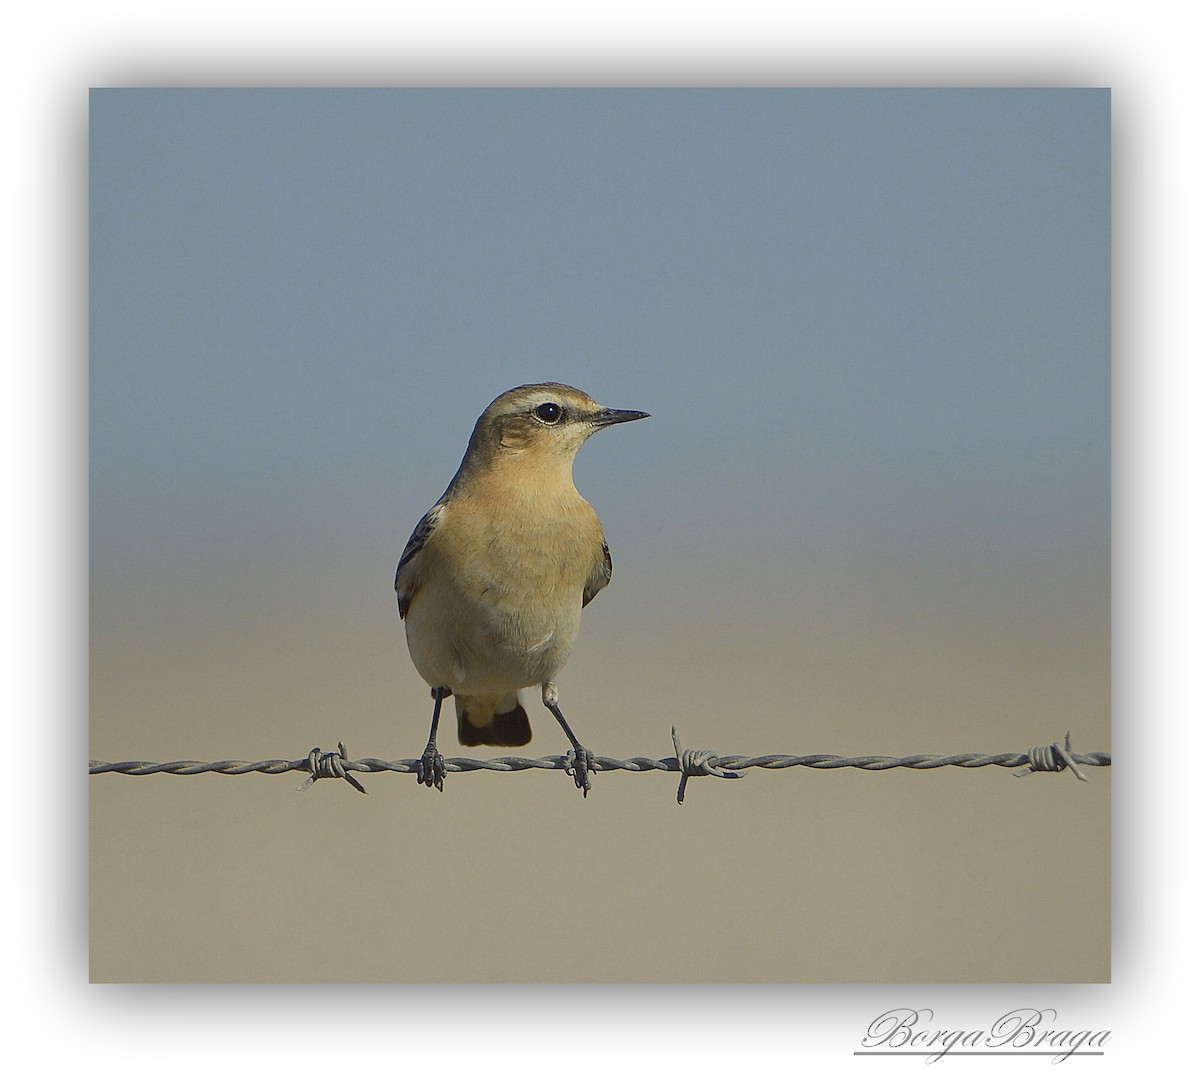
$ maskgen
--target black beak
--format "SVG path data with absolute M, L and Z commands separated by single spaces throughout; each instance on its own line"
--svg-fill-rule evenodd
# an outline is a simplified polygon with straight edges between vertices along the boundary
M 639 420 L 651 416 L 646 412 L 631 410 L 621 410 L 606 408 L 592 416 L 592 423 L 601 427 Z

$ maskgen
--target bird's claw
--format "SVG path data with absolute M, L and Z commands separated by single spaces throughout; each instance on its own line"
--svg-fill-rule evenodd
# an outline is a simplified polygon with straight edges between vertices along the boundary
M 445 759 L 434 746 L 430 744 L 425 750 L 417 765 L 417 782 L 428 787 L 436 787 L 439 792 L 444 791 L 443 783 L 446 772 Z
M 573 777 L 576 787 L 581 789 L 585 798 L 591 787 L 589 772 L 597 772 L 594 753 L 586 748 L 582 748 L 582 756 L 574 749 L 569 749 L 565 756 L 565 768 L 568 774 Z

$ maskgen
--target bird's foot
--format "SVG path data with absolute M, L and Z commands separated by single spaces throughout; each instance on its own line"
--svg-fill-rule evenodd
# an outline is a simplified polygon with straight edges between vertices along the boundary
M 597 772 L 594 752 L 581 746 L 579 750 L 572 748 L 565 755 L 565 768 L 568 774 L 573 777 L 576 787 L 581 789 L 585 798 L 591 787 L 589 772 Z
M 427 747 L 418 762 L 417 771 L 417 782 L 428 787 L 436 787 L 439 792 L 444 791 L 443 783 L 446 772 L 445 760 L 442 754 L 437 750 L 435 745 L 431 743 Z

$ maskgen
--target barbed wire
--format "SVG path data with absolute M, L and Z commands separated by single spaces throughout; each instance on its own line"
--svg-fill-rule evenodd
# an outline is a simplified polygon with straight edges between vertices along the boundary
M 1080 781 L 1088 781 L 1080 766 L 1111 766 L 1111 755 L 1106 752 L 1077 753 L 1072 750 L 1069 731 L 1062 742 L 1027 749 L 1023 753 L 890 756 L 875 755 L 850 757 L 826 754 L 798 755 L 775 754 L 758 756 L 730 755 L 720 756 L 709 750 L 683 750 L 676 729 L 672 727 L 675 756 L 661 759 L 594 757 L 594 771 L 669 772 L 681 773 L 676 802 L 682 803 L 689 777 L 714 776 L 731 779 L 744 777 L 748 768 L 779 769 L 802 767 L 820 770 L 847 768 L 877 771 L 899 768 L 923 770 L 952 766 L 972 769 L 993 766 L 1013 769 L 1019 778 L 1034 772 L 1058 772 L 1069 769 Z M 353 774 L 387 772 L 419 774 L 422 759 L 414 758 L 391 761 L 370 757 L 351 760 L 341 741 L 336 752 L 325 752 L 316 746 L 303 758 L 294 760 L 272 759 L 258 762 L 185 760 L 166 762 L 134 761 L 115 762 L 89 761 L 89 776 L 110 773 L 133 776 L 164 774 L 187 776 L 207 773 L 238 775 L 254 772 L 272 775 L 306 771 L 309 775 L 297 790 L 304 791 L 321 779 L 343 779 L 361 793 L 368 793 Z M 566 769 L 571 760 L 562 754 L 535 758 L 509 756 L 486 759 L 459 757 L 444 759 L 447 774 L 477 771 L 512 772 L 534 769 Z

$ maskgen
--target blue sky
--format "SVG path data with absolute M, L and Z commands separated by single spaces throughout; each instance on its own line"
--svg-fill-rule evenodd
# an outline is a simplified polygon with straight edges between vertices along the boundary
M 994 562 L 1001 557 L 1096 563 L 1107 556 L 1109 188 L 1107 91 L 145 91 L 93 91 L 91 164 L 91 406 L 93 567 L 100 581 L 167 570 L 178 560 L 249 565 L 282 557 L 379 557 L 379 579 L 412 525 L 452 475 L 474 418 L 499 391 L 528 380 L 563 379 L 609 404 L 651 410 L 655 421 L 593 441 L 579 462 L 578 482 L 619 536 L 617 560 L 724 559 L 735 541 L 759 554 Z

